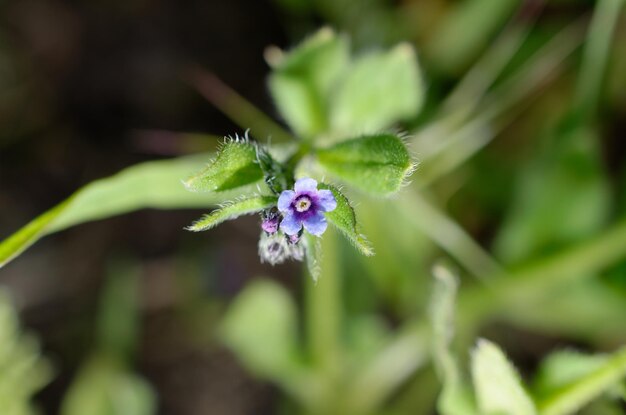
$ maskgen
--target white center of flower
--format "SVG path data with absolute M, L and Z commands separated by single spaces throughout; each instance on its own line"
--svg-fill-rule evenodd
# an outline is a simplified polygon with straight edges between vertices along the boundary
M 311 201 L 308 197 L 304 196 L 301 196 L 295 203 L 295 209 L 299 212 L 303 212 L 307 211 L 310 207 L 311 205 Z

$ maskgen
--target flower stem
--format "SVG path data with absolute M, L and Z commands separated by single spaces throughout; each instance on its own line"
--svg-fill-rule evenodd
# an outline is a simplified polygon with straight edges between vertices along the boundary
M 308 345 L 313 365 L 324 385 L 323 398 L 319 404 L 319 413 L 329 413 L 330 408 L 336 401 L 336 397 L 338 377 L 341 366 L 340 326 L 342 313 L 341 303 L 339 262 L 337 236 L 335 230 L 329 229 L 321 240 L 322 255 L 319 264 L 321 268 L 319 279 L 316 283 L 309 276 L 306 279 L 307 335 Z

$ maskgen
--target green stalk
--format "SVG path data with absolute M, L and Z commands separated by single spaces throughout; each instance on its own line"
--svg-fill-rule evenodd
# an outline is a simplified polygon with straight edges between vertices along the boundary
M 333 229 L 328 229 L 321 241 L 321 249 L 322 253 L 319 263 L 321 268 L 319 278 L 316 283 L 310 276 L 306 276 L 305 290 L 307 313 L 307 340 L 313 366 L 321 379 L 321 383 L 324 387 L 323 396 L 317 410 L 319 414 L 329 413 L 331 407 L 336 401 L 337 386 L 341 367 L 341 355 L 340 328 L 342 316 L 339 261 L 337 235 Z

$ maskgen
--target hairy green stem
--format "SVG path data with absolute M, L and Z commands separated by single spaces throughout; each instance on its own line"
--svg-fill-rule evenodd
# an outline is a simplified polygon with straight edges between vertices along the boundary
M 317 412 L 320 414 L 329 413 L 331 407 L 336 401 L 337 386 L 339 373 L 341 369 L 341 351 L 340 330 L 342 311 L 338 249 L 337 234 L 333 229 L 329 229 L 321 241 L 320 275 L 318 281 L 314 282 L 310 276 L 306 276 L 307 335 L 309 351 L 316 373 L 321 377 L 324 388 L 322 398 L 318 405 Z

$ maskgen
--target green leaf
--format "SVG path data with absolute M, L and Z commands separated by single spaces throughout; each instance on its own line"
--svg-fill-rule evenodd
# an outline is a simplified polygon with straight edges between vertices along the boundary
M 331 185 L 321 183 L 319 186 L 320 189 L 327 189 L 332 192 L 337 202 L 337 206 L 335 210 L 325 213 L 326 219 L 338 229 L 363 255 L 370 256 L 375 253 L 366 238 L 360 232 L 356 217 L 354 210 L 349 201 L 338 189 Z
M 348 43 L 345 38 L 339 37 L 329 28 L 323 28 L 286 55 L 275 49 L 271 49 L 268 59 L 274 67 L 269 79 L 270 91 L 278 109 L 292 129 L 299 135 L 305 137 L 312 137 L 327 130 L 328 124 L 328 108 L 329 96 L 336 82 L 348 64 L 349 56 Z
M 577 372 L 583 376 L 558 388 L 546 398 L 542 399 L 539 405 L 541 415 L 564 415 L 574 413 L 604 393 L 620 387 L 619 382 L 626 378 L 626 348 L 622 348 L 612 355 L 607 356 L 602 363 L 591 361 L 577 363 Z
M 259 196 L 250 198 L 239 200 L 226 204 L 220 208 L 213 211 L 200 219 L 186 229 L 196 232 L 210 229 L 225 221 L 234 219 L 240 216 L 257 212 L 270 207 L 277 203 L 277 198 L 274 196 Z
M 21 229 L 0 243 L 0 266 L 3 266 L 45 235 L 85 222 L 101 219 L 144 208 L 170 209 L 207 207 L 216 204 L 229 195 L 205 195 L 188 192 L 179 181 L 201 167 L 207 155 L 144 163 L 128 168 L 111 177 L 95 181 L 82 188 L 66 200 L 38 217 Z
M 355 138 L 317 151 L 318 161 L 324 169 L 341 180 L 365 192 L 376 195 L 387 195 L 395 192 L 405 183 L 415 166 L 404 143 L 398 136 L 391 134 L 379 134 Z
M 472 374 L 477 397 L 478 405 L 482 413 L 486 415 L 496 414 L 519 415 L 532 415 L 537 413 L 534 403 L 523 387 L 518 373 L 498 346 L 488 340 L 480 339 L 472 354 Z
M 274 380 L 279 380 L 291 375 L 300 370 L 302 361 L 299 352 L 297 328 L 297 308 L 287 291 L 276 283 L 269 280 L 256 280 L 251 283 L 241 292 L 230 306 L 222 322 L 220 329 L 220 336 L 225 343 L 237 356 L 249 370 L 260 376 Z
M 535 396 L 539 399 L 544 399 L 565 386 L 574 382 L 587 375 L 598 368 L 608 359 L 608 355 L 591 355 L 572 350 L 562 350 L 551 354 L 541 362 L 534 385 Z
M 63 401 L 60 413 L 64 415 L 151 415 L 156 413 L 156 398 L 154 392 L 148 383 L 142 378 L 125 370 L 118 362 L 104 355 L 98 354 L 89 359 L 83 366 L 71 386 Z
M 362 58 L 354 64 L 339 87 L 335 98 L 332 104 L 331 119 L 332 131 L 344 134 L 356 131 L 364 133 L 374 133 L 390 126 L 397 121 L 417 116 L 424 100 L 424 91 L 419 68 L 413 48 L 408 44 L 401 44 L 388 52 L 369 55 Z
M 469 387 L 463 377 L 457 361 L 451 350 L 451 344 L 454 333 L 454 319 L 456 295 L 458 288 L 458 278 L 444 264 L 438 264 L 433 267 L 433 274 L 435 278 L 435 283 L 429 310 L 430 323 L 432 327 L 432 347 L 433 359 L 438 375 L 442 379 L 443 386 L 437 402 L 437 408 L 442 415 L 477 415 Z
M 263 172 L 257 161 L 257 150 L 256 146 L 248 141 L 247 138 L 241 139 L 237 138 L 233 139 L 229 139 L 225 142 L 215 158 L 203 169 L 200 172 L 189 178 L 184 183 L 185 187 L 192 191 L 221 192 L 234 189 L 257 182 L 263 178 Z

